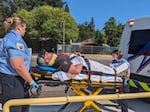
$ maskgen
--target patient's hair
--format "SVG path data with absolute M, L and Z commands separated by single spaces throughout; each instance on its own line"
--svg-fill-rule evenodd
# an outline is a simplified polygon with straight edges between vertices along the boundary
M 122 58 L 123 57 L 123 53 L 122 55 L 121 51 L 117 50 L 112 51 L 112 54 L 117 54 L 118 55 L 118 59 Z
M 47 64 L 44 58 L 45 57 L 45 53 L 46 51 L 44 49 L 38 53 L 37 60 L 37 64 L 40 65 L 47 65 Z

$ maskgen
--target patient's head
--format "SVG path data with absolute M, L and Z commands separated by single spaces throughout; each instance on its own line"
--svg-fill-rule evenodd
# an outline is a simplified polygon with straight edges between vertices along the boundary
M 43 50 L 39 52 L 37 59 L 37 64 L 40 65 L 50 65 L 54 64 L 54 60 L 55 62 L 54 57 L 56 59 L 57 56 L 53 54 L 55 53 L 51 52 L 48 52 L 45 50 Z M 53 61 L 53 62 L 52 63 L 52 61 Z

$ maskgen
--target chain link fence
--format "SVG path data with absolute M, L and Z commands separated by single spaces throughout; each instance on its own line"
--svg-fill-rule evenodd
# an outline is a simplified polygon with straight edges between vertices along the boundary
M 64 50 L 64 52 L 67 53 L 77 52 L 77 51 L 82 53 L 83 54 L 109 54 L 114 50 L 118 49 L 118 47 L 112 47 L 98 46 L 89 46 L 85 45 L 87 46 L 73 45 L 66 45 L 63 47 L 62 45 L 58 44 L 57 47 L 57 53 L 59 54 L 63 52 L 63 48 Z

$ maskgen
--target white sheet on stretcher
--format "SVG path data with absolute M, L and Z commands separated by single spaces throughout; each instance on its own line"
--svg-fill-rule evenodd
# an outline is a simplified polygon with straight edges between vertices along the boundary
M 58 71 L 60 72 L 55 72 L 52 76 L 53 80 L 59 80 L 63 82 L 64 81 L 72 79 L 79 80 L 87 80 L 88 79 L 88 75 L 86 74 L 71 75 L 68 73 L 62 72 L 64 71 Z M 94 74 L 90 76 L 90 80 L 92 81 L 101 82 L 99 81 L 104 82 L 122 82 L 123 81 L 121 77 L 117 76 L 117 77 L 110 75 L 107 74 L 95 75 Z

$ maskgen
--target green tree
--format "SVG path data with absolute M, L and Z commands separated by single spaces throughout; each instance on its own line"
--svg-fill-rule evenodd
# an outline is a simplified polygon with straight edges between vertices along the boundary
M 107 39 L 107 44 L 111 46 L 118 46 L 120 42 L 120 39 L 123 28 L 123 25 L 121 24 L 117 25 L 116 21 L 114 17 L 112 17 L 105 23 L 105 27 L 103 28 L 105 35 Z
M 68 4 L 66 4 L 65 9 L 64 8 L 65 12 L 70 12 L 70 10 Z
M 3 22 L 6 17 L 7 11 L 5 7 L 6 6 L 4 6 L 2 1 L 0 1 L 0 30 L 1 34 L 0 32 L 0 37 L 4 37 L 2 36 L 5 34 L 4 30 L 2 26 L 3 26 Z
M 91 34 L 88 22 L 84 22 L 86 23 L 80 24 L 78 25 L 79 29 L 79 41 L 78 39 L 79 42 L 85 40 L 89 39 L 90 37 L 91 39 Z
M 22 9 L 31 10 L 38 7 L 42 6 L 47 5 L 54 7 L 63 8 L 63 7 L 66 3 L 67 2 L 62 2 L 62 0 L 2 0 L 2 1 L 5 5 L 9 11 L 9 16 L 10 16 L 17 11 Z
M 95 24 L 94 26 L 95 22 L 94 24 L 94 18 L 92 17 L 90 22 L 85 22 L 82 24 L 80 24 L 78 25 L 79 29 L 79 40 L 77 41 L 81 41 L 86 40 L 91 38 L 95 38 Z
M 50 39 L 56 42 L 62 43 L 63 35 L 63 29 L 65 29 L 65 39 L 66 43 L 69 43 L 71 39 L 73 42 L 76 41 L 78 38 L 78 33 L 79 31 L 77 25 L 75 21 L 69 13 L 65 12 L 64 11 L 63 9 L 50 7 L 51 6 L 43 6 L 34 9 L 30 11 L 24 10 L 19 11 L 14 14 L 14 16 L 20 16 L 24 18 L 27 22 L 27 24 L 29 27 L 27 34 L 28 36 L 32 37 L 41 38 L 45 38 Z
M 103 32 L 102 34 L 100 30 L 96 30 L 95 33 L 95 41 L 96 45 L 100 45 L 101 47 L 105 42 L 106 44 L 106 39 L 103 34 Z
M 89 25 L 91 32 L 94 32 L 95 30 L 95 25 L 94 18 L 92 17 Z

